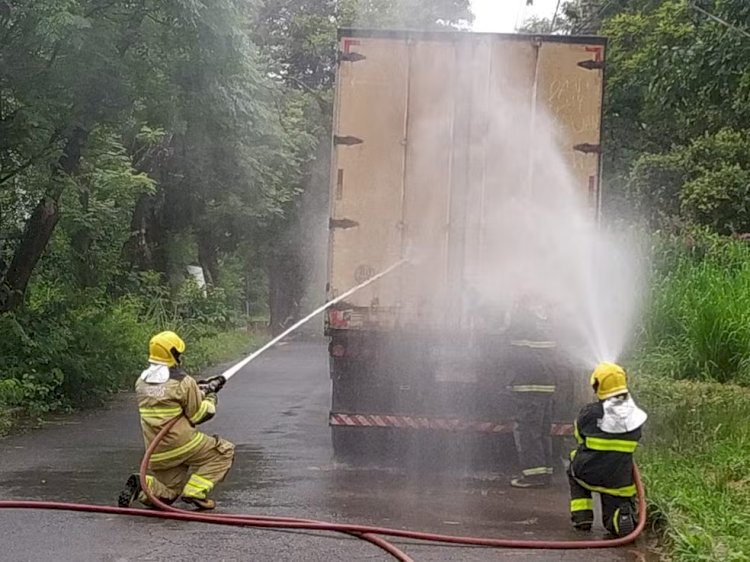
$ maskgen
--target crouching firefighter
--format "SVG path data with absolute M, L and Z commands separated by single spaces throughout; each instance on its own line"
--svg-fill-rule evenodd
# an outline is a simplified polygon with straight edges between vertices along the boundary
M 553 472 L 551 435 L 553 402 L 556 385 L 555 367 L 557 354 L 557 343 L 550 335 L 550 320 L 546 309 L 541 305 L 525 297 L 515 305 L 509 320 L 510 352 L 509 366 L 511 373 L 509 389 L 513 398 L 514 422 L 514 437 L 522 474 L 511 479 L 511 486 L 519 488 L 548 487 Z
M 598 400 L 582 408 L 575 423 L 575 436 L 578 446 L 571 454 L 571 462 L 568 472 L 571 495 L 571 518 L 575 528 L 586 531 L 591 529 L 593 522 L 593 507 L 592 492 L 600 493 L 603 524 L 612 535 L 620 537 L 630 534 L 636 526 L 635 486 L 633 476 L 633 454 L 641 437 L 641 430 L 647 418 L 646 413 L 636 406 L 628 391 L 626 373 L 620 366 L 610 363 L 602 363 L 592 372 L 591 383 Z
M 165 331 L 154 336 L 149 343 L 149 367 L 141 374 L 135 386 L 144 441 L 147 448 L 159 432 L 174 418 L 178 420 L 157 447 L 150 460 L 150 473 L 145 484 L 154 495 L 169 505 L 179 498 L 201 510 L 215 509 L 215 500 L 208 498 L 217 482 L 222 481 L 232 465 L 235 445 L 216 436 L 209 436 L 197 430 L 196 426 L 209 420 L 215 415 L 218 393 L 227 380 L 220 376 L 197 382 L 180 368 L 180 359 L 186 347 L 182 339 L 173 332 Z M 119 507 L 129 507 L 135 499 L 149 507 L 149 502 L 138 473 L 129 477 L 118 499 Z

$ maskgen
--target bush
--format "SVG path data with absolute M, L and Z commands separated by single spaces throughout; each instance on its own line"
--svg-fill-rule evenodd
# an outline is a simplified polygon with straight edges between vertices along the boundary
M 249 350 L 259 339 L 235 328 L 240 317 L 229 311 L 223 291 L 215 290 L 205 293 L 193 283 L 186 283 L 172 300 L 169 290 L 158 283 L 158 276 L 146 275 L 141 280 L 141 295 L 111 300 L 94 291 L 75 294 L 45 290 L 44 285 L 37 286 L 22 313 L 0 315 L 0 413 L 0 435 L 10 427 L 8 412 L 14 410 L 35 418 L 50 412 L 97 404 L 119 389 L 131 387 L 135 378 L 145 365 L 148 338 L 154 333 L 164 329 L 176 330 L 187 342 L 186 366 L 196 373 L 208 366 L 235 358 Z
M 750 208 L 746 205 L 750 194 L 750 170 L 744 169 L 737 164 L 726 163 L 717 169 L 707 171 L 702 175 L 684 184 L 682 188 L 682 211 L 684 216 L 694 224 L 707 225 L 720 234 L 744 233 L 750 231 Z
M 140 364 L 150 329 L 138 318 L 136 306 L 127 301 L 108 306 L 95 304 L 59 311 L 55 314 L 50 310 L 26 312 L 24 317 L 5 315 L 0 318 L 0 354 L 2 358 L 2 374 L 0 378 L 0 400 L 7 406 L 24 407 L 32 416 L 50 411 L 98 402 L 105 396 L 118 389 Z
M 747 203 L 750 190 L 750 135 L 744 130 L 722 129 L 693 139 L 689 144 L 682 146 L 673 146 L 666 151 L 655 154 L 646 153 L 639 156 L 634 162 L 627 179 L 627 193 L 642 217 L 648 220 L 652 227 L 667 228 L 673 225 L 686 224 L 708 226 L 716 232 L 724 234 L 750 232 L 750 208 Z

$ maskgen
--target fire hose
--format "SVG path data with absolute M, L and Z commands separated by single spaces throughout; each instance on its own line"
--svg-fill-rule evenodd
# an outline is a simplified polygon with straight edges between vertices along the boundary
M 411 557 L 383 537 L 470 546 L 522 549 L 540 549 L 563 550 L 613 548 L 629 544 L 635 541 L 645 528 L 647 516 L 644 488 L 638 469 L 634 465 L 633 472 L 639 506 L 639 516 L 636 528 L 627 536 L 611 539 L 579 540 L 522 540 L 458 536 L 365 525 L 337 523 L 298 518 L 260 515 L 209 513 L 184 510 L 165 503 L 158 498 L 144 485 L 144 491 L 154 509 L 124 508 L 89 504 L 43 501 L 15 500 L 0 500 L 0 509 L 35 509 L 124 515 L 253 528 L 301 530 L 342 533 L 364 540 L 380 548 L 401 562 L 414 562 Z M 407 260 L 401 260 L 387 269 L 335 298 L 311 313 L 242 361 L 227 370 L 223 375 L 227 380 L 254 359 L 319 313 L 404 264 Z M 159 432 L 147 449 L 140 466 L 140 481 L 146 483 L 146 475 L 152 455 L 165 435 L 180 418 L 176 417 Z
M 309 519 L 259 515 L 205 513 L 180 509 L 162 502 L 144 485 L 144 492 L 155 509 L 124 508 L 87 504 L 43 501 L 9 500 L 0 501 L 0 509 L 37 509 L 124 515 L 166 519 L 221 525 L 272 529 L 305 530 L 342 533 L 362 539 L 380 548 L 401 562 L 413 562 L 413 558 L 382 537 L 387 537 L 448 544 L 499 548 L 564 550 L 612 548 L 626 545 L 635 541 L 645 528 L 647 518 L 644 488 L 638 469 L 634 466 L 633 473 L 639 506 L 639 516 L 636 528 L 627 536 L 611 539 L 577 540 L 523 540 L 458 536 L 356 524 L 334 523 Z M 179 418 L 175 418 L 160 431 L 148 448 L 140 466 L 140 482 L 146 482 L 146 475 L 151 456 L 165 435 Z

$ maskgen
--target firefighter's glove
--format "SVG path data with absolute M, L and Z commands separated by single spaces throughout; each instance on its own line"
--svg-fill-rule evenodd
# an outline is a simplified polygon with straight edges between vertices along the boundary
M 221 375 L 211 377 L 205 380 L 198 381 L 198 386 L 201 391 L 205 394 L 213 394 L 217 393 L 222 389 L 226 382 L 226 378 Z

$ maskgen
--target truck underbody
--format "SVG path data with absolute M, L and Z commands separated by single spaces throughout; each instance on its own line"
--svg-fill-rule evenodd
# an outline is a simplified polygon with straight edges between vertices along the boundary
M 329 330 L 330 369 L 332 384 L 332 404 L 329 418 L 336 457 L 341 460 L 366 459 L 382 462 L 397 461 L 412 449 L 449 446 L 451 440 L 465 444 L 467 450 L 481 449 L 488 461 L 507 457 L 514 425 L 512 394 L 506 389 L 510 375 L 503 363 L 508 344 L 496 335 L 480 338 L 455 334 Z M 576 381 L 581 374 L 570 368 L 559 370 L 551 434 L 562 440 L 573 434 L 572 422 L 576 414 Z

